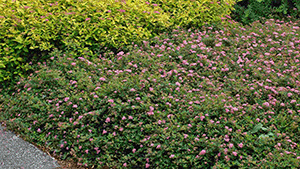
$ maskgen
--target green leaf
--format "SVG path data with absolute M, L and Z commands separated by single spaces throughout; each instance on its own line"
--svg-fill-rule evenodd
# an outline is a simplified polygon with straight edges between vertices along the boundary
M 0 59 L 0 68 L 6 68 L 6 67 L 2 62 Z
M 260 123 L 256 125 L 251 132 L 251 133 L 255 133 L 259 131 L 259 130 L 264 126 Z

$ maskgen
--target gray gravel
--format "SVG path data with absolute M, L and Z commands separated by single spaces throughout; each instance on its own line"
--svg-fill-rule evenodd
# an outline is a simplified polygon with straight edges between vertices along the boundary
M 25 141 L 21 138 L 20 138 L 12 132 L 10 131 L 6 131 L 2 130 L 6 127 L 0 125 L 0 169 L 53 169 L 60 166 L 55 159 L 37 148 L 33 145 Z

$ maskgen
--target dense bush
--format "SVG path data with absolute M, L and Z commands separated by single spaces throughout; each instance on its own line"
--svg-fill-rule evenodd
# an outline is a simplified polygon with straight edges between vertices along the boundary
M 264 23 L 265 19 L 271 19 L 269 18 L 278 19 L 283 19 L 283 18 L 287 19 L 287 16 L 291 16 L 292 18 L 299 19 L 300 17 L 300 1 L 298 0 L 243 0 L 241 1 L 240 1 L 234 5 L 234 9 L 231 14 L 231 17 L 236 21 L 243 23 L 244 25 L 248 25 L 255 21 L 262 20 L 261 24 L 262 23 Z
M 17 131 L 29 141 L 49 148 L 63 159 L 73 158 L 80 165 L 100 167 L 105 165 L 120 168 L 275 168 L 298 168 L 300 156 L 299 117 L 300 112 L 299 85 L 300 66 L 299 61 L 300 40 L 299 29 L 300 23 L 284 23 L 279 21 L 269 20 L 263 24 L 255 22 L 249 27 L 242 27 L 213 31 L 213 27 L 204 28 L 204 31 L 175 30 L 152 40 L 156 46 L 144 41 L 142 46 L 137 46 L 129 53 L 120 52 L 116 56 L 112 53 L 102 55 L 98 58 L 72 56 L 72 51 L 63 52 L 56 50 L 50 54 L 52 62 L 40 63 L 35 72 L 27 78 L 22 78 L 14 88 L 14 93 L 0 96 L 0 120 L 6 121 L 8 129 Z
M 21 76 L 31 67 L 28 63 L 31 61 L 35 63 L 49 58 L 48 54 L 55 48 L 62 50 L 66 49 L 75 51 L 81 55 L 92 55 L 97 51 L 103 51 L 105 47 L 110 50 L 117 52 L 126 44 L 137 43 L 155 36 L 162 32 L 169 30 L 178 26 L 198 25 L 214 21 L 223 16 L 229 14 L 235 0 L 221 1 L 222 3 L 217 2 L 217 0 L 209 1 L 182 1 L 167 1 L 161 0 L 151 1 L 162 5 L 153 4 L 143 0 L 129 0 L 125 1 L 107 0 L 42 0 L 38 1 L 32 0 L 12 1 L 1 0 L 0 15 L 0 83 L 7 80 L 14 79 L 15 76 Z M 188 12 L 183 10 L 188 8 Z M 172 18 L 170 13 L 172 11 Z

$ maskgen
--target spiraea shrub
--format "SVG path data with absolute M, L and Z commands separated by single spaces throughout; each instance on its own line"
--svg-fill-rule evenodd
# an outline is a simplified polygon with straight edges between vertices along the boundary
M 35 63 L 49 58 L 48 54 L 55 48 L 62 50 L 66 49 L 75 51 L 81 55 L 88 55 L 93 56 L 94 51 L 111 50 L 117 53 L 120 48 L 126 46 L 125 44 L 139 43 L 143 39 L 148 39 L 157 35 L 162 32 L 178 26 L 183 26 L 199 25 L 216 21 L 221 17 L 230 13 L 230 8 L 234 5 L 236 0 L 218 1 L 217 0 L 173 1 L 157 0 L 148 2 L 144 0 L 128 0 L 124 1 L 110 0 L 42 0 L 38 1 L 32 0 L 13 1 L 9 0 L 1 0 L 0 12 L 0 82 L 11 80 L 18 76 L 23 76 L 27 70 L 33 68 L 28 64 L 31 60 Z
M 72 159 L 81 166 L 99 168 L 103 167 L 122 169 L 146 168 L 150 169 L 163 168 L 205 169 L 250 168 L 282 168 L 297 169 L 300 161 L 300 137 L 299 133 L 300 113 L 299 87 L 300 59 L 299 51 L 300 47 L 299 23 L 286 23 L 279 21 L 270 20 L 262 24 L 255 22 L 249 27 L 242 27 L 220 31 L 213 31 L 213 27 L 204 28 L 204 31 L 194 31 L 177 29 L 170 33 L 165 33 L 151 40 L 157 43 L 152 46 L 145 40 L 143 46 L 138 46 L 129 53 L 120 52 L 116 55 L 109 53 L 98 58 L 84 57 L 74 58 L 73 54 L 56 50 L 50 54 L 50 60 L 36 65 L 35 72 L 25 78 L 20 78 L 12 94 L 0 95 L 0 121 L 5 120 L 8 129 L 17 132 L 28 141 L 50 149 L 49 154 L 55 154 L 62 159 Z

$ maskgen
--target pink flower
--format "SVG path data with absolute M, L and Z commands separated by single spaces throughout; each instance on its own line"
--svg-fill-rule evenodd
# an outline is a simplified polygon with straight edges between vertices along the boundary
M 229 145 L 229 148 L 232 148 L 234 146 L 231 142 Z
M 86 21 L 90 20 L 92 18 L 86 18 Z
M 133 149 L 132 152 L 135 153 L 136 151 L 136 149 Z
M 79 116 L 78 119 L 79 120 L 84 116 Z
M 88 154 L 88 150 L 89 149 L 85 150 L 86 154 Z
M 106 78 L 102 77 L 100 78 L 99 79 L 99 80 L 104 81 L 106 80 L 104 79 Z
M 173 154 L 168 157 L 171 158 L 172 158 L 176 155 Z
M 64 100 L 66 103 L 69 99 L 69 97 L 66 97 Z
M 200 153 L 200 155 L 204 155 L 206 152 L 206 150 L 202 150 Z
M 107 123 L 110 122 L 110 118 L 108 117 L 105 122 Z
M 77 105 L 73 105 L 73 108 L 77 108 L 78 106 Z
M 73 66 L 75 66 L 77 64 L 73 62 L 73 63 L 70 64 Z
M 177 87 L 178 86 L 180 86 L 182 85 L 178 82 L 176 82 Z
M 204 121 L 202 120 L 206 117 L 204 116 L 200 116 L 201 121 Z
M 146 164 L 146 168 L 150 167 L 150 166 L 147 162 Z
M 158 149 L 162 146 L 159 145 L 155 148 Z
M 231 153 L 235 156 L 237 156 L 237 152 L 233 152 Z
M 40 128 L 38 128 L 37 132 L 41 132 Z
M 123 166 L 126 167 L 127 165 L 127 163 L 124 163 Z
M 109 99 L 111 100 L 108 100 L 108 102 L 114 103 L 113 99 Z
M 268 107 L 270 105 L 268 104 L 270 103 L 266 102 L 264 103 L 263 104 L 263 105 Z
M 125 120 L 127 118 L 124 116 L 123 115 L 122 120 Z
M 238 144 L 239 147 L 242 148 L 243 147 L 243 143 Z
M 107 131 L 105 130 L 103 130 L 103 134 L 107 133 Z

